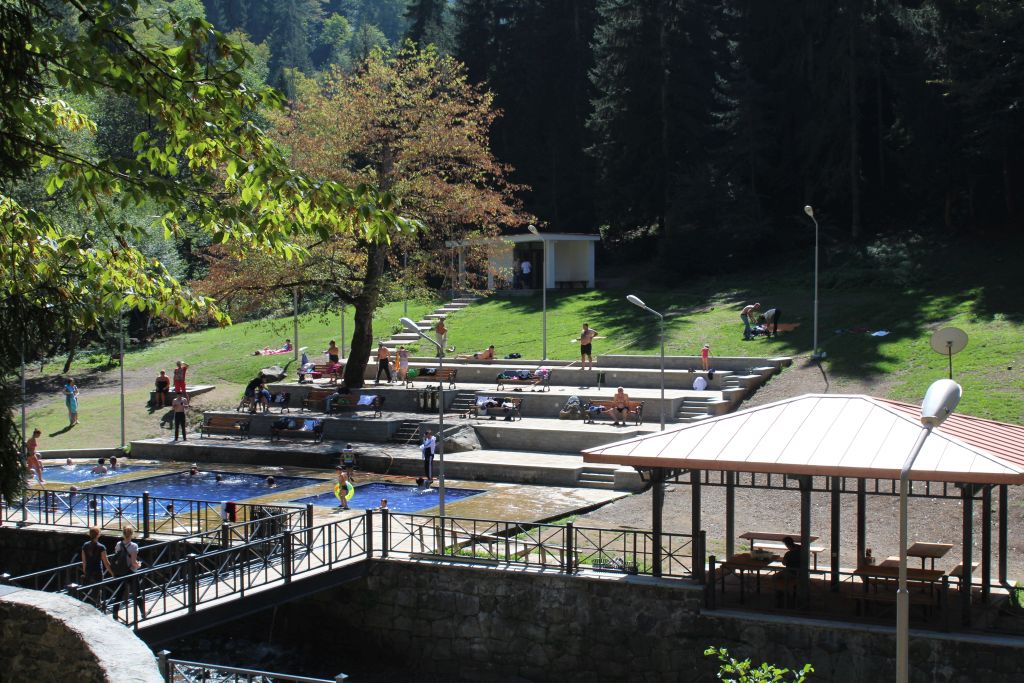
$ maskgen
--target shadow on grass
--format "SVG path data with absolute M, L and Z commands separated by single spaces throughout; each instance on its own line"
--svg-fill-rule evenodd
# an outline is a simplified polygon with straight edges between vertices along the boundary
M 59 436 L 68 432 L 76 425 L 70 424 L 63 428 L 54 432 L 50 433 L 48 436 L 52 438 Z

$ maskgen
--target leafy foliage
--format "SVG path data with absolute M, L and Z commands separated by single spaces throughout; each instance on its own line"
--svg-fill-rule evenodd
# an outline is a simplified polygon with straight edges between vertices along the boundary
M 722 663 L 717 676 L 720 680 L 724 680 L 733 683 L 782 683 L 786 681 L 792 681 L 796 683 L 803 683 L 814 670 L 810 664 L 805 664 L 800 670 L 792 670 L 776 666 L 766 662 L 755 667 L 749 659 L 740 661 L 730 656 L 727 648 L 718 648 L 710 647 L 705 650 L 704 655 L 718 659 Z

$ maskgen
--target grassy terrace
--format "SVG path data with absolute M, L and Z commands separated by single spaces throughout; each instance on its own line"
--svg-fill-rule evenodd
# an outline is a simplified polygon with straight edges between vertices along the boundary
M 819 340 L 827 355 L 826 366 L 833 378 L 855 378 L 877 386 L 881 395 L 917 403 L 930 382 L 946 374 L 946 359 L 930 350 L 928 342 L 933 331 L 950 325 L 962 328 L 970 337 L 968 348 L 954 359 L 955 378 L 965 387 L 962 412 L 1009 422 L 1024 423 L 1024 334 L 1024 312 L 1013 248 L 995 256 L 960 246 L 929 255 L 929 263 L 896 263 L 880 268 L 822 270 Z M 710 343 L 713 355 L 809 355 L 812 342 L 812 292 L 809 269 L 804 263 L 741 274 L 700 279 L 668 289 L 636 279 L 633 289 L 548 293 L 548 356 L 557 359 L 575 359 L 579 345 L 572 341 L 586 321 L 604 337 L 595 341 L 595 353 L 658 354 L 657 319 L 624 301 L 626 293 L 637 293 L 649 306 L 666 313 L 667 354 L 696 355 L 703 344 Z M 272 359 L 250 355 L 256 347 L 276 346 L 293 333 L 291 317 L 178 335 L 127 353 L 125 369 L 130 379 L 127 398 L 129 439 L 160 433 L 156 419 L 143 408 L 155 372 L 181 357 L 191 365 L 190 381 L 219 385 L 217 392 L 199 398 L 198 407 L 235 404 L 243 384 Z M 30 424 L 44 429 L 44 449 L 118 443 L 117 369 L 102 365 L 106 357 L 81 357 L 72 372 L 88 381 L 81 400 L 82 425 L 61 434 L 67 418 L 59 392 L 58 361 L 46 365 L 44 383 L 55 399 L 37 401 L 28 415 Z M 454 315 L 449 322 L 449 343 L 463 353 L 495 344 L 499 358 L 516 351 L 526 358 L 541 357 L 541 297 L 499 294 Z M 782 309 L 784 323 L 799 323 L 799 327 L 772 340 L 742 341 L 738 311 L 743 302 L 756 301 Z M 311 358 L 324 349 L 329 339 L 340 339 L 340 320 L 311 313 L 301 318 L 299 345 L 309 346 Z M 402 302 L 382 307 L 375 319 L 374 336 L 387 336 L 398 327 Z M 421 316 L 434 308 L 437 302 L 409 302 L 410 317 Z M 870 336 L 877 330 L 888 330 L 887 336 Z

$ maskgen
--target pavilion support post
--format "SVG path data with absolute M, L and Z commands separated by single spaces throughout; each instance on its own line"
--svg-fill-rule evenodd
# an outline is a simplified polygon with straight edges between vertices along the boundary
M 999 583 L 1005 587 L 1008 587 L 1008 485 L 1004 484 L 999 486 L 998 527 L 999 561 Z
M 991 535 L 992 513 L 992 486 L 986 486 L 982 493 L 982 515 L 983 519 L 982 530 L 982 573 L 981 577 L 982 585 L 982 603 L 987 603 L 990 597 L 991 581 L 991 573 L 992 543 Z
M 705 560 L 703 554 L 703 548 L 698 548 L 701 529 L 701 470 L 690 470 L 691 492 L 691 525 L 692 543 L 695 550 L 693 571 L 695 579 L 701 582 L 705 580 Z
M 725 501 L 726 509 L 726 526 L 725 530 L 726 538 L 726 559 L 731 559 L 735 553 L 735 488 L 736 472 L 726 472 L 726 497 Z
M 805 608 L 809 607 L 810 585 L 809 581 L 810 571 L 811 499 L 812 479 L 808 476 L 803 476 L 799 479 L 801 502 L 800 500 L 801 548 L 801 560 L 799 589 L 800 593 L 799 605 Z
M 841 540 L 840 531 L 840 514 L 841 508 L 840 489 L 841 477 L 831 477 L 831 499 L 830 503 L 831 523 L 830 558 L 830 580 L 832 590 L 837 593 L 840 589 L 840 544 Z
M 963 626 L 969 626 L 971 620 L 972 574 L 971 570 L 973 559 L 973 512 L 974 490 L 972 484 L 963 484 L 962 489 L 963 526 L 962 531 L 962 572 L 960 586 L 961 622 Z
M 652 494 L 652 574 L 656 577 L 662 577 L 662 543 L 665 469 L 655 467 L 651 472 Z
M 861 566 L 865 564 L 866 549 L 866 491 L 867 483 L 865 478 L 858 478 L 856 521 L 857 531 L 857 567 Z

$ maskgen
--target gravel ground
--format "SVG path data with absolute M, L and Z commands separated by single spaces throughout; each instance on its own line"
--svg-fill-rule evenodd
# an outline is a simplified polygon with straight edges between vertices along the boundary
M 736 494 L 736 534 L 748 531 L 772 531 L 799 534 L 799 491 L 738 490 Z M 762 388 L 742 407 L 751 407 L 806 393 L 859 393 L 884 396 L 886 386 L 879 383 L 842 381 L 826 378 L 818 367 L 804 359 L 795 359 L 793 365 Z M 938 500 L 912 499 L 909 504 L 909 541 L 952 543 L 954 547 L 947 556 L 936 562 L 936 567 L 949 571 L 960 561 L 962 538 L 961 500 Z M 867 500 L 866 545 L 877 559 L 898 553 L 898 498 L 894 496 L 869 496 Z M 584 526 L 587 519 L 630 528 L 651 528 L 652 493 L 648 491 L 614 502 L 582 517 L 577 523 Z M 703 486 L 702 491 L 702 527 L 707 533 L 707 552 L 723 558 L 725 547 L 725 487 Z M 1019 487 L 1009 487 L 1009 548 L 1008 571 L 1011 580 L 1024 578 L 1024 490 Z M 666 531 L 689 533 L 691 525 L 691 488 L 685 484 L 670 484 L 666 487 L 664 522 Z M 852 569 L 856 562 L 856 495 L 844 494 L 841 499 L 841 565 Z M 830 494 L 812 494 L 811 533 L 820 538 L 814 543 L 829 548 L 831 533 Z M 981 560 L 981 505 L 977 502 L 974 509 L 974 562 Z M 993 491 L 993 581 L 997 578 L 997 520 L 998 494 Z M 828 565 L 828 551 L 820 556 L 820 563 Z M 737 541 L 738 551 L 743 541 Z

